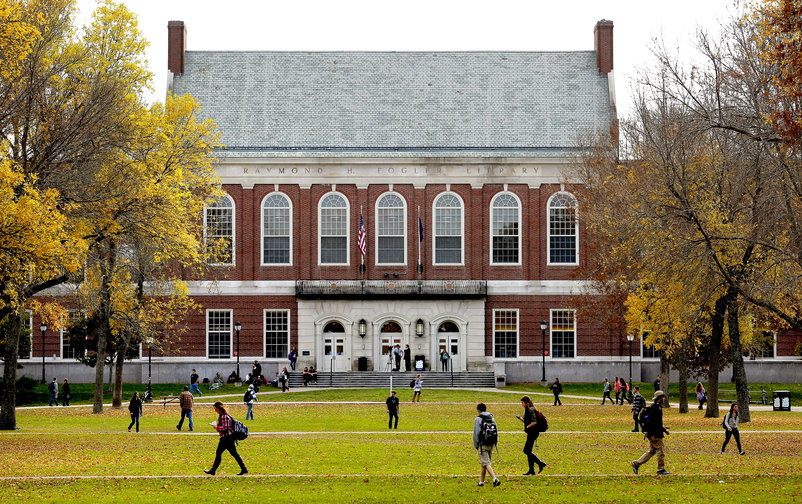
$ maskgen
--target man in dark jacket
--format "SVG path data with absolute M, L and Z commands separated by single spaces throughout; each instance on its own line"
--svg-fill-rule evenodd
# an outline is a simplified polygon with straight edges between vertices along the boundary
M 672 475 L 665 468 L 665 461 L 664 436 L 671 433 L 663 426 L 662 415 L 662 406 L 666 400 L 666 394 L 662 391 L 656 391 L 653 398 L 654 404 L 645 409 L 648 413 L 648 420 L 644 426 L 645 434 L 650 443 L 650 448 L 637 460 L 631 462 L 631 466 L 634 473 L 638 475 L 639 467 L 649 460 L 652 456 L 657 455 L 658 461 L 657 475 Z
M 639 390 L 639 386 L 633 386 L 634 394 L 633 401 L 631 409 L 632 414 L 634 423 L 634 428 L 631 432 L 639 432 L 639 423 L 638 419 L 640 411 L 646 406 L 646 401 L 644 397 L 640 394 Z
M 554 396 L 554 406 L 561 405 L 561 401 L 559 397 L 563 392 L 562 385 L 559 380 L 560 379 L 555 377 L 554 382 L 550 386 Z

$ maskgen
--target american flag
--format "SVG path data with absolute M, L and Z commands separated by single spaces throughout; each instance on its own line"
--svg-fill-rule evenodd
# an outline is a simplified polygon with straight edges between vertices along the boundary
M 366 232 L 362 215 L 360 212 L 360 217 L 358 233 L 358 247 L 362 255 L 362 256 L 366 256 Z

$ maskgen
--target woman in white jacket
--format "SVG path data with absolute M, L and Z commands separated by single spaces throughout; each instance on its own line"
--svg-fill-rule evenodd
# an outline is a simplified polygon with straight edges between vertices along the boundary
M 726 447 L 729 442 L 731 437 L 734 437 L 739 451 L 740 455 L 745 455 L 745 451 L 742 450 L 738 426 L 739 421 L 738 408 L 737 404 L 733 403 L 729 411 L 725 416 L 723 422 L 723 427 L 726 429 L 725 434 L 725 439 L 721 449 L 721 454 L 724 454 Z

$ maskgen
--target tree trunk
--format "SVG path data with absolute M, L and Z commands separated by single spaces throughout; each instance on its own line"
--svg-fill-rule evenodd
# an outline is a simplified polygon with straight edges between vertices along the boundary
M 678 359 L 678 366 L 679 378 L 678 382 L 679 388 L 679 413 L 688 413 L 688 391 L 687 389 L 688 375 L 687 354 L 684 348 L 679 350 Z
M 18 313 L 16 314 L 4 310 L 0 312 L 0 321 L 4 317 L 9 317 L 10 322 L 6 339 L 6 352 L 3 357 L 4 363 L 3 388 L 0 398 L 0 430 L 16 430 L 16 387 L 18 356 L 18 348 L 21 324 L 21 320 Z
M 122 408 L 122 395 L 123 373 L 123 367 L 126 351 L 126 345 L 124 341 L 119 345 L 123 348 L 117 348 L 115 363 L 115 376 L 113 396 L 112 407 L 115 408 Z
M 660 361 L 660 390 L 666 393 L 666 400 L 663 407 L 667 408 L 671 407 L 670 404 L 669 389 L 670 381 L 670 363 L 667 357 L 665 357 L 664 352 L 661 352 Z
M 728 309 L 728 323 L 733 365 L 733 376 L 735 383 L 739 408 L 739 422 L 750 422 L 751 418 L 749 406 L 750 398 L 746 373 L 744 367 L 742 348 L 740 337 L 739 318 L 739 309 L 737 301 L 732 301 Z
M 705 417 L 712 418 L 719 418 L 719 413 L 718 398 L 719 376 L 721 364 L 720 357 L 720 352 L 723 335 L 725 316 L 729 298 L 725 295 L 716 300 L 715 307 L 711 321 L 711 333 L 709 351 L 709 362 L 708 385 L 707 389 L 708 399 Z

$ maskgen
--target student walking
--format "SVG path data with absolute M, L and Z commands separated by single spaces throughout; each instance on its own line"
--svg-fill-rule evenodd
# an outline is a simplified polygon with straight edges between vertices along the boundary
M 69 406 L 70 404 L 69 402 L 71 398 L 71 390 L 70 385 L 67 378 L 64 378 L 62 388 L 62 406 Z
M 615 399 L 614 404 L 618 406 L 620 399 L 621 401 L 620 393 L 621 395 L 621 385 L 618 377 L 614 377 L 613 384 L 615 395 Z M 620 403 L 623 404 L 623 402 Z
M 388 429 L 397 429 L 400 406 L 400 401 L 396 394 L 396 390 L 391 391 L 391 396 L 387 398 L 386 403 L 387 412 L 389 417 Z M 395 421 L 393 426 L 393 420 Z
M 524 423 L 524 430 L 527 436 L 523 451 L 527 455 L 528 465 L 528 471 L 522 475 L 535 475 L 534 466 L 536 463 L 539 468 L 537 473 L 540 473 L 547 464 L 539 459 L 533 452 L 533 448 L 541 430 L 539 425 L 539 420 L 536 409 L 529 396 L 522 396 L 521 401 L 524 408 L 524 416 L 516 415 L 516 417 Z
M 194 368 L 192 371 L 190 378 L 190 389 L 189 389 L 192 394 L 197 393 L 199 396 L 203 396 L 199 388 L 199 376 Z
M 136 432 L 139 432 L 140 422 L 140 418 L 143 412 L 142 405 L 138 392 L 134 392 L 129 404 L 128 408 L 131 418 L 131 422 L 128 427 L 128 432 L 131 432 L 131 427 L 135 425 L 136 427 Z
M 619 377 L 619 386 L 621 394 L 621 399 L 620 403 L 622 406 L 626 400 L 631 404 L 631 399 L 629 399 L 630 392 L 629 387 L 624 377 Z
M 745 455 L 745 451 L 742 450 L 738 426 L 739 421 L 738 404 L 733 403 L 729 411 L 725 416 L 722 425 L 725 429 L 725 439 L 721 448 L 721 454 L 725 454 L 726 447 L 732 437 L 735 437 L 736 445 L 740 455 Z
M 189 426 L 189 431 L 194 431 L 193 412 L 194 396 L 189 391 L 189 387 L 184 386 L 183 390 L 179 397 L 179 402 L 181 410 L 181 417 L 176 427 L 179 432 L 182 428 L 185 418 L 188 418 Z
M 634 427 L 632 432 L 639 432 L 639 422 L 638 420 L 640 411 L 646 406 L 646 402 L 645 398 L 641 395 L 639 390 L 639 386 L 633 386 L 634 393 L 633 400 L 631 410 L 634 423 Z
M 249 386 L 244 395 L 243 400 L 247 407 L 246 417 L 244 418 L 247 420 L 254 420 L 253 411 L 253 404 L 256 400 L 257 402 L 255 389 L 253 385 L 249 385 Z
M 553 406 L 562 405 L 561 401 L 559 396 L 562 394 L 563 390 L 562 385 L 559 380 L 560 379 L 555 377 L 554 382 L 548 387 L 552 390 L 554 397 L 554 401 Z
M 419 373 L 414 380 L 413 389 L 413 395 L 412 402 L 420 402 L 420 398 L 422 386 L 422 379 Z
M 497 442 L 497 427 L 492 414 L 486 411 L 486 405 L 483 403 L 479 403 L 476 408 L 478 412 L 478 416 L 474 419 L 473 438 L 473 442 L 474 448 L 478 450 L 479 461 L 481 468 L 480 479 L 477 485 L 481 487 L 485 485 L 486 474 L 492 478 L 493 487 L 498 487 L 501 483 L 495 474 L 492 468 L 492 451 Z M 488 439 L 487 433 L 491 431 L 496 433 L 496 440 Z M 491 424 L 486 427 L 485 424 Z
M 58 406 L 58 384 L 57 379 L 55 376 L 48 386 L 48 390 L 50 393 L 50 397 L 49 406 Z
M 657 455 L 657 475 L 672 475 L 665 469 L 665 448 L 663 438 L 670 433 L 664 426 L 662 420 L 662 407 L 666 400 L 666 394 L 662 391 L 657 390 L 654 395 L 654 403 L 646 408 L 640 415 L 648 415 L 647 421 L 643 427 L 645 431 L 645 435 L 650 444 L 650 448 L 637 460 L 631 462 L 631 466 L 634 473 L 638 474 L 640 467 L 655 455 Z
M 219 433 L 219 439 L 214 461 L 212 467 L 208 470 L 204 470 L 205 474 L 214 475 L 221 462 L 223 452 L 228 451 L 239 465 L 240 469 L 239 475 L 243 475 L 249 473 L 242 459 L 237 450 L 237 445 L 234 436 L 234 422 L 231 416 L 227 412 L 222 402 L 219 401 L 214 403 L 213 408 L 218 415 L 218 419 L 213 425 Z
M 611 397 L 610 394 L 612 390 L 612 386 L 609 381 L 605 376 L 603 386 L 603 400 L 601 404 L 604 405 L 607 398 L 610 400 L 612 405 L 615 405 L 615 403 Z

